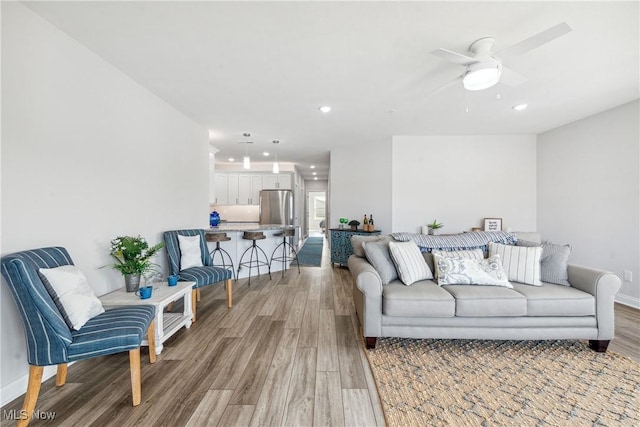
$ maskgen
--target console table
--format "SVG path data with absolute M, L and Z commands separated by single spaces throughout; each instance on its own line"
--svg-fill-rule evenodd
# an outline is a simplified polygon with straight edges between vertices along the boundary
M 191 294 L 193 286 L 196 282 L 179 282 L 174 286 L 170 286 L 166 282 L 162 283 L 152 283 L 153 289 L 151 298 L 146 299 L 142 299 L 133 292 L 127 293 L 124 287 L 100 297 L 103 306 L 152 305 L 156 307 L 155 320 L 155 352 L 158 356 L 162 351 L 164 342 L 174 334 L 182 327 L 190 328 L 192 321 L 192 301 Z M 182 313 L 176 313 L 164 312 L 165 307 L 182 297 L 184 308 Z M 148 340 L 146 338 L 142 341 L 142 345 L 149 346 Z
M 349 256 L 353 254 L 353 248 L 351 244 L 351 236 L 356 235 L 375 236 L 380 235 L 381 231 L 380 230 L 376 230 L 369 232 L 360 229 L 357 230 L 335 228 L 330 230 L 330 238 L 331 260 L 332 266 L 335 264 L 346 265 Z

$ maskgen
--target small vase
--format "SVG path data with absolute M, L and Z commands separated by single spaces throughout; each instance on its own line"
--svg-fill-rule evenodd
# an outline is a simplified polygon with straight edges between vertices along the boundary
M 139 290 L 140 281 L 141 275 L 139 274 L 126 274 L 124 275 L 126 290 L 128 292 L 135 292 Z

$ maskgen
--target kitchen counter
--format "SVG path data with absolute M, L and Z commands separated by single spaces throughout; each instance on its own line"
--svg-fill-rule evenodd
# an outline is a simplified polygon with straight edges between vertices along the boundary
M 207 233 L 215 233 L 237 231 L 243 232 L 246 231 L 266 231 L 281 230 L 285 228 L 295 228 L 299 229 L 300 226 L 293 226 L 277 224 L 269 224 L 247 223 L 226 224 L 222 223 L 217 227 L 212 227 L 204 231 Z
M 272 257 L 276 248 L 283 242 L 283 237 L 278 235 L 280 231 L 286 228 L 294 228 L 296 231 L 295 236 L 287 237 L 288 240 L 297 250 L 300 242 L 301 232 L 300 226 L 286 226 L 279 224 L 235 223 L 222 223 L 217 227 L 212 227 L 205 230 L 205 233 L 211 235 L 221 233 L 226 233 L 230 240 L 221 242 L 207 242 L 208 250 L 212 251 L 219 245 L 221 249 L 227 251 L 234 265 L 236 272 L 238 271 L 238 264 L 243 253 L 252 245 L 252 241 L 243 239 L 243 233 L 246 231 L 264 231 L 265 239 L 260 240 L 256 243 L 265 253 L 269 262 Z M 285 266 L 280 262 L 272 262 L 271 267 L 271 273 L 279 271 Z M 248 273 L 248 268 L 243 266 L 239 272 L 239 278 L 247 277 Z M 214 258 L 214 264 L 221 265 L 221 254 L 218 252 Z M 261 271 L 262 274 L 266 274 L 268 270 L 265 266 Z M 245 262 L 249 260 L 249 254 L 244 259 Z M 257 273 L 255 266 L 253 274 Z M 279 251 L 276 256 L 281 255 Z

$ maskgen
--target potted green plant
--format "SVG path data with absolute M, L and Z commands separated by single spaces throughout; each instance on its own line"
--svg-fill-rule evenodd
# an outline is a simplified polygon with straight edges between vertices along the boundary
M 435 235 L 437 230 L 443 227 L 445 225 L 441 223 L 436 222 L 438 221 L 434 219 L 435 220 L 431 223 L 427 225 L 429 229 L 428 232 L 429 235 Z
M 357 230 L 357 228 L 360 224 L 361 223 L 357 220 L 352 220 L 347 224 L 350 225 L 352 230 L 355 231 Z
M 157 254 L 160 249 L 164 247 L 164 243 L 161 242 L 151 247 L 142 236 L 119 236 L 111 241 L 111 249 L 110 254 L 116 263 L 109 265 L 122 273 L 125 279 L 125 283 L 127 292 L 134 292 L 138 290 L 140 282 L 141 275 L 155 270 L 158 265 L 151 261 L 151 258 Z

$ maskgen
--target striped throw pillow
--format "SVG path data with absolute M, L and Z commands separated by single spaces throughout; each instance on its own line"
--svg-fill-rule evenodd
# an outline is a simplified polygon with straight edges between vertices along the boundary
M 433 275 L 419 249 L 416 243 L 412 242 L 397 242 L 391 241 L 389 244 L 389 250 L 400 280 L 406 285 L 410 285 L 421 280 L 432 279 Z
M 503 267 L 510 281 L 537 286 L 542 286 L 541 277 L 541 263 L 542 247 L 531 247 L 504 245 L 491 242 L 488 244 L 490 257 L 496 254 L 500 255 Z

